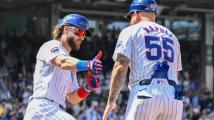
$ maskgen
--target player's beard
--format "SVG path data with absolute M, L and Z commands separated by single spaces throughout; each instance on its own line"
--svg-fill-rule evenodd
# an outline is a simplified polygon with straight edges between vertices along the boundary
M 80 45 L 79 45 L 75 42 L 74 37 L 70 36 L 68 36 L 67 39 L 68 44 L 74 52 L 75 51 L 76 51 L 80 49 Z

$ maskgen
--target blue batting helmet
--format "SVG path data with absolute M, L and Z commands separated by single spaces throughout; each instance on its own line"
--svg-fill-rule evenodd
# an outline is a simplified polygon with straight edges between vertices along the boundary
M 77 14 L 69 14 L 67 15 L 63 18 L 60 20 L 60 25 L 62 25 L 67 24 L 72 25 L 86 31 L 86 36 L 90 37 L 91 36 L 91 32 L 89 30 L 89 20 L 85 17 L 81 15 Z
M 157 4 L 155 0 L 133 0 L 133 1 L 130 6 L 129 11 L 125 16 L 126 17 L 130 17 L 131 13 L 135 11 L 151 12 L 153 12 L 157 14 Z

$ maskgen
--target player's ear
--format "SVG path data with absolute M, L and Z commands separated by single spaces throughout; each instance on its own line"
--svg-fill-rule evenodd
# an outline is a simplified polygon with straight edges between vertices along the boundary
M 141 21 L 141 16 L 138 11 L 137 13 L 136 11 L 136 20 L 137 22 Z
M 68 26 L 64 26 L 63 29 L 64 33 L 66 33 L 67 34 L 69 30 L 69 27 Z

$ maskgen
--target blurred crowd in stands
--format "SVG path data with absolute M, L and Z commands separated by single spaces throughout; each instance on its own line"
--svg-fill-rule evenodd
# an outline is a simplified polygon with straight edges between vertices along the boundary
M 46 41 L 51 38 L 43 35 L 35 35 L 24 32 L 18 33 L 15 29 L 12 32 L 0 35 L 0 116 L 0 120 L 22 120 L 28 102 L 28 98 L 32 93 L 33 86 L 32 85 L 36 54 L 40 46 Z M 113 64 L 112 56 L 120 29 L 115 29 L 109 30 L 103 25 L 98 32 L 97 31 L 92 39 L 86 39 L 83 43 L 80 51 L 70 53 L 72 55 L 82 59 L 91 59 L 100 49 L 103 50 L 103 55 L 102 59 L 104 66 L 104 70 L 102 75 L 100 75 L 102 83 L 102 88 L 93 93 L 84 101 L 77 105 L 68 105 L 67 110 L 70 113 L 79 120 L 101 120 L 102 116 L 107 100 L 111 71 Z M 214 98 L 210 91 L 207 90 L 201 77 L 200 66 L 200 54 L 197 47 L 200 43 L 199 41 L 194 43 L 187 41 L 180 41 L 182 53 L 183 70 L 179 76 L 179 83 L 184 93 L 185 97 L 183 98 L 184 104 L 183 120 L 211 120 L 210 116 L 214 109 Z M 110 120 L 123 120 L 128 98 L 129 92 L 127 88 L 127 81 L 126 84 L 120 95 L 118 100 L 117 109 L 110 114 Z M 77 74 L 80 82 L 85 79 L 85 72 Z M 191 46 L 192 49 L 187 49 Z

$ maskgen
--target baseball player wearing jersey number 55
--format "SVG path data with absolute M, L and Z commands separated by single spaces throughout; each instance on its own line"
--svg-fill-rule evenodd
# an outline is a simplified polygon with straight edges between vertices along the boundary
M 38 51 L 36 59 L 37 59 L 35 69 L 33 87 L 34 85 L 33 94 L 29 100 L 29 104 L 28 104 L 24 118 L 24 120 L 76 120 L 72 116 L 64 111 L 64 109 L 66 106 L 66 101 L 72 104 L 76 104 L 85 99 L 90 93 L 95 88 L 99 88 L 99 79 L 93 76 L 93 74 L 99 74 L 102 70 L 102 62 L 99 60 L 102 54 L 101 50 L 98 54 L 94 59 L 90 60 L 80 60 L 70 56 L 69 53 L 80 49 L 81 42 L 84 40 L 85 36 L 90 36 L 89 25 L 88 19 L 81 15 L 77 14 L 69 14 L 64 17 L 59 24 L 55 26 L 53 34 L 55 40 L 51 40 L 43 44 Z M 77 80 L 76 73 L 78 71 L 89 71 L 88 74 L 87 79 L 82 87 L 79 87 Z
M 130 19 L 130 26 L 121 31 L 117 43 L 113 56 L 115 62 L 112 73 L 111 79 L 109 96 L 107 105 L 103 116 L 103 120 L 107 120 L 109 112 L 116 108 L 116 100 L 120 92 L 121 88 L 124 83 L 126 76 L 128 68 L 130 66 L 130 71 L 129 82 L 128 86 L 130 90 L 129 101 L 126 110 L 125 116 L 125 120 L 181 120 L 182 116 L 183 102 L 179 98 L 177 89 L 178 75 L 178 71 L 182 71 L 181 59 L 180 46 L 178 41 L 175 35 L 169 30 L 167 28 L 155 23 L 155 19 L 157 14 L 157 5 L 155 0 L 134 0 L 130 6 L 129 13 L 125 16 Z

